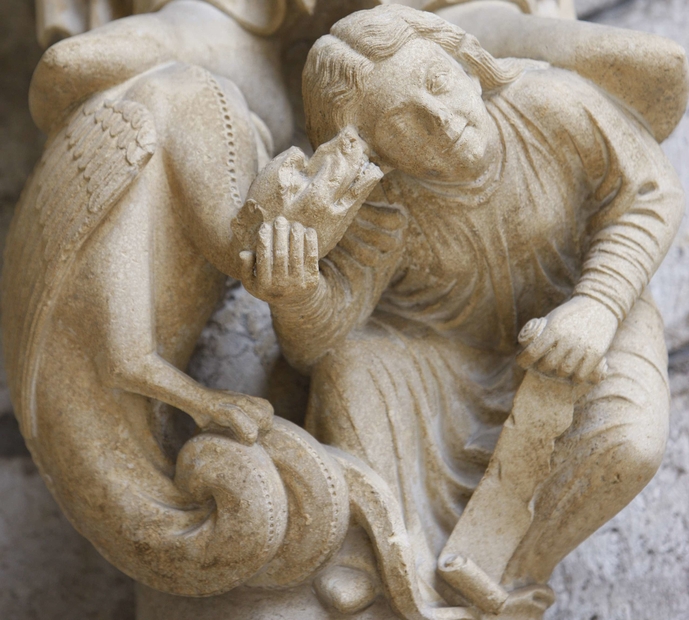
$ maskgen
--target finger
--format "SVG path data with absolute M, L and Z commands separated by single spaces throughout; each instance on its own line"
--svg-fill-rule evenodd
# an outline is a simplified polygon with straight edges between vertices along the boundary
M 257 425 L 260 431 L 266 432 L 272 428 L 274 416 L 274 410 L 272 406 L 267 400 L 260 398 L 251 398 L 249 402 L 243 407 L 244 411 Z
M 273 254 L 272 247 L 273 235 L 272 226 L 264 222 L 259 229 L 257 244 L 256 259 L 256 280 L 259 287 L 268 287 L 272 285 L 272 268 Z
M 601 360 L 591 355 L 585 355 L 581 363 L 574 374 L 573 379 L 576 383 L 581 383 L 588 382 L 590 376 Z
M 241 270 L 240 277 L 246 289 L 252 284 L 255 276 L 254 273 L 254 269 L 256 262 L 256 256 L 254 252 L 244 250 L 240 252 L 239 256 L 241 265 Z
M 523 368 L 529 368 L 539 360 L 556 345 L 555 338 L 547 328 L 546 328 L 542 334 L 538 337 L 517 356 L 517 363 Z
M 278 216 L 274 222 L 273 252 L 274 254 L 272 278 L 280 283 L 285 283 L 289 273 L 289 255 L 290 223 L 282 216 Z
M 559 376 L 559 369 L 568 352 L 567 350 L 561 351 L 561 347 L 556 345 L 533 365 L 536 369 L 544 374 L 551 376 Z
M 300 222 L 294 222 L 291 227 L 289 241 L 289 268 L 290 276 L 299 283 L 304 283 L 305 259 L 305 228 Z
M 316 231 L 311 228 L 307 228 L 305 232 L 305 254 L 304 265 L 305 277 L 307 281 L 313 281 L 314 279 L 318 279 L 319 268 L 318 263 L 319 259 L 318 252 L 318 239 Z
M 237 407 L 230 413 L 230 417 L 232 424 L 232 429 L 238 441 L 246 445 L 252 445 L 257 441 L 259 432 L 259 427 L 257 423 L 243 411 Z
M 547 325 L 547 318 L 534 318 L 530 320 L 523 326 L 518 335 L 518 342 L 524 347 L 526 347 L 536 340 L 542 333 Z
M 581 355 L 576 355 L 574 351 L 570 351 L 561 362 L 557 375 L 563 378 L 571 378 L 582 361 Z
M 608 363 L 606 358 L 603 358 L 599 363 L 594 369 L 587 379 L 588 382 L 596 385 L 607 378 L 609 371 Z

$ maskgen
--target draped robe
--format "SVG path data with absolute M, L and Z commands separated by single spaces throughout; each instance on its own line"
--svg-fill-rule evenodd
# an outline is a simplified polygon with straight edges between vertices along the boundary
M 558 441 L 552 475 L 559 480 L 548 501 L 563 503 L 573 488 L 594 471 L 581 455 L 598 451 L 606 457 L 635 437 L 654 463 L 662 453 L 667 429 L 668 395 L 662 323 L 645 286 L 669 247 L 683 212 L 683 195 L 676 174 L 643 124 L 587 80 L 560 69 L 533 70 L 484 101 L 500 132 L 501 157 L 476 183 L 461 186 L 422 182 L 395 170 L 384 178 L 337 247 L 321 263 L 321 283 L 312 298 L 296 306 L 272 307 L 274 322 L 283 350 L 292 363 L 313 375 L 307 428 L 325 443 L 334 444 L 363 458 L 397 490 L 411 536 L 436 557 L 485 469 L 523 373 L 515 361 L 518 331 L 529 319 L 545 315 L 574 295 L 585 295 L 597 300 L 614 312 L 622 324 L 609 352 L 611 375 L 577 402 L 574 427 Z M 624 412 L 600 416 L 609 402 L 622 402 Z M 593 530 L 603 524 L 587 520 Z M 599 487 L 591 483 L 589 496 Z

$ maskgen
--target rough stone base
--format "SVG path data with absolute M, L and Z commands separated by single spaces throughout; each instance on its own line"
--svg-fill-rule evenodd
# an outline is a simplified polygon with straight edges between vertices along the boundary
M 326 612 L 316 600 L 310 584 L 284 592 L 240 588 L 223 596 L 206 599 L 188 599 L 162 594 L 141 586 L 136 586 L 137 600 L 137 620 L 207 620 L 277 620 L 283 618 L 297 618 L 301 620 L 344 620 L 346 617 L 339 614 Z M 387 604 L 379 598 L 373 605 L 356 616 L 356 620 L 397 620 L 397 616 L 392 614 Z

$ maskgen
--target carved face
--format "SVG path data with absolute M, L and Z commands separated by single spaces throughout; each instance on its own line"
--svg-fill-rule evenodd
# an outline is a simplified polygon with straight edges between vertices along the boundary
M 460 64 L 436 44 L 429 41 L 417 39 L 405 45 L 393 56 L 376 64 L 374 71 L 366 80 L 366 92 L 359 120 L 362 135 L 380 158 L 382 162 L 418 178 L 448 182 L 467 182 L 478 178 L 490 165 L 498 154 L 499 138 L 496 127 L 483 102 L 478 80 L 467 74 Z

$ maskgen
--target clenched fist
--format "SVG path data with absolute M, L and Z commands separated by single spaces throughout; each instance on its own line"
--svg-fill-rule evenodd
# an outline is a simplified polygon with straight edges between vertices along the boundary
M 523 368 L 532 368 L 550 376 L 570 379 L 576 383 L 588 382 L 597 383 L 604 378 L 607 366 L 604 357 L 610 346 L 619 326 L 617 317 L 605 306 L 596 300 L 582 296 L 576 296 L 549 313 L 544 319 L 535 319 L 527 324 L 520 335 L 520 341 L 526 348 L 516 359 Z

